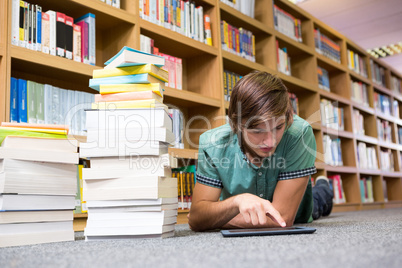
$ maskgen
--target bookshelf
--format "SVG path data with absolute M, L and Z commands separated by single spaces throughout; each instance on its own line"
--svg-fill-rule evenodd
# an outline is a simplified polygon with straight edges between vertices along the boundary
M 0 117 L 0 121 L 9 121 L 10 77 L 23 78 L 64 88 L 95 93 L 88 85 L 88 80 L 92 75 L 93 70 L 102 68 L 104 62 L 114 55 L 125 45 L 140 49 L 140 34 L 151 37 L 161 52 L 183 59 L 183 90 L 166 88 L 164 102 L 179 107 L 184 114 L 187 125 L 185 132 L 185 149 L 171 149 L 170 153 L 179 158 L 196 160 L 198 139 L 205 130 L 225 124 L 224 116 L 230 104 L 224 100 L 222 72 L 226 70 L 244 75 L 255 69 L 272 73 L 279 76 L 292 93 L 296 94 L 299 100 L 299 115 L 311 123 L 316 138 L 318 155 L 323 155 L 323 135 L 337 136 L 341 139 L 344 166 L 335 167 L 327 165 L 317 156 L 317 175 L 341 174 L 347 202 L 343 204 L 335 205 L 334 211 L 348 211 L 402 206 L 402 143 L 399 139 L 398 129 L 402 127 L 402 91 L 393 88 L 396 80 L 402 80 L 402 74 L 371 56 L 349 39 L 298 7 L 285 0 L 257 0 L 255 8 L 255 19 L 251 18 L 218 0 L 197 0 L 195 4 L 203 6 L 204 14 L 211 16 L 212 46 L 194 40 L 171 30 L 162 27 L 140 18 L 137 0 L 121 0 L 121 9 L 112 7 L 98 0 L 77 0 L 55 1 L 33 0 L 28 2 L 41 5 L 44 10 L 54 10 L 63 12 L 75 18 L 90 12 L 96 15 L 96 67 L 11 45 L 11 0 L 7 0 L 0 3 Z M 242 27 L 254 33 L 255 40 L 256 63 L 221 49 L 220 21 L 224 20 L 236 27 Z M 298 42 L 275 29 L 273 18 L 273 3 L 285 11 L 301 21 L 302 42 Z M 320 110 L 320 102 L 323 98 L 335 102 L 344 109 L 344 131 L 335 131 L 321 125 Z M 335 61 L 318 52 L 315 47 L 314 29 L 318 29 L 340 47 L 340 62 Z M 360 169 L 358 164 L 357 147 L 358 142 L 364 142 L 376 150 L 379 170 Z M 362 203 L 360 199 L 359 180 L 363 175 L 371 175 L 373 179 L 374 203 Z M 389 97 L 391 103 L 396 100 L 401 114 L 385 114 L 375 108 L 375 92 Z M 276 46 L 277 42 L 280 47 L 286 47 L 291 60 L 291 76 L 278 71 Z M 363 83 L 367 89 L 368 105 L 351 100 L 350 82 Z M 376 125 L 377 119 L 388 121 L 392 129 L 392 141 L 386 142 L 379 141 Z M 348 67 L 348 50 L 358 54 L 361 62 L 367 66 L 367 77 Z M 382 171 L 379 156 L 381 149 L 390 149 L 394 160 L 394 171 Z M 353 110 L 358 110 L 364 117 L 364 135 L 354 134 Z M 328 71 L 330 92 L 318 87 L 317 66 Z M 379 84 L 373 80 L 374 71 L 371 67 L 371 61 L 384 69 L 385 84 Z M 85 215 L 76 216 L 81 222 Z

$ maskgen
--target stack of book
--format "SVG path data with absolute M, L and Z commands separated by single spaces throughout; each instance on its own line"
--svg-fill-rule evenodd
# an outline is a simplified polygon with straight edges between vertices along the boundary
M 76 140 L 68 140 L 66 134 L 67 130 L 60 126 L 43 126 L 31 124 L 22 124 L 2 123 L 0 131 L 0 247 L 14 246 L 74 240 L 73 221 L 73 212 L 75 205 L 77 166 L 79 158 L 77 151 L 78 145 Z
M 87 142 L 80 146 L 80 155 L 90 159 L 90 168 L 82 168 L 83 184 L 83 198 L 86 202 L 88 211 L 88 219 L 84 234 L 87 241 L 96 240 L 153 237 L 169 237 L 174 235 L 174 227 L 177 220 L 177 179 L 172 177 L 171 168 L 177 166 L 177 160 L 168 155 L 168 146 L 176 140 L 172 130 L 172 120 L 169 115 L 167 106 L 163 102 L 163 90 L 168 74 L 162 69 L 164 58 L 124 47 L 118 54 L 109 61 L 104 69 L 94 71 L 93 77 L 90 81 L 90 87 L 99 89 L 101 94 L 96 96 L 91 110 L 86 111 L 87 123 Z

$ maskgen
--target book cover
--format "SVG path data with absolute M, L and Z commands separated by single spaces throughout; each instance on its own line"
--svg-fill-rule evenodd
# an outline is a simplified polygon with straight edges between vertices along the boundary
M 164 98 L 150 90 L 147 91 L 129 92 L 120 93 L 108 94 L 96 94 L 95 97 L 95 102 L 103 102 L 118 101 L 137 100 L 154 99 L 162 103 Z
M 38 121 L 36 120 L 37 114 L 37 110 L 36 103 L 37 105 L 36 99 L 35 82 L 27 80 L 27 113 L 28 123 L 35 123 Z
M 149 84 L 117 84 L 101 85 L 99 86 L 99 90 L 100 94 L 124 93 L 129 92 L 135 92 L 148 91 L 150 90 L 162 97 L 163 97 L 163 93 L 164 89 L 161 84 L 162 83 L 151 83 Z
M 35 92 L 36 112 L 36 123 L 39 124 L 43 124 L 45 123 L 44 106 L 44 84 L 36 83 L 35 84 Z
M 125 67 L 113 68 L 94 70 L 93 73 L 93 78 L 98 78 L 109 77 L 129 75 L 140 74 L 148 73 L 153 76 L 164 82 L 168 81 L 169 76 L 167 71 L 156 66 L 151 64 L 146 64 L 144 65 L 131 66 Z
M 89 80 L 89 87 L 90 87 L 98 91 L 99 91 L 99 87 L 100 85 L 121 84 L 128 84 L 137 83 L 142 84 L 159 83 L 163 83 L 164 85 L 164 82 L 146 73 L 145 74 L 141 74 L 129 75 L 110 77 L 98 78 L 94 78 Z
M 122 109 L 143 108 L 154 108 L 161 107 L 167 109 L 166 105 L 154 99 L 147 99 L 145 100 L 137 100 L 125 101 L 103 102 L 93 103 L 92 105 L 92 109 L 102 109 L 102 110 L 106 109 L 110 110 L 117 109 Z
M 25 9 L 25 1 L 21 1 L 23 0 L 19 1 L 19 11 L 20 9 L 19 18 L 19 41 L 18 43 L 20 47 L 25 47 L 25 14 L 26 16 Z
M 89 32 L 88 23 L 84 21 L 82 21 L 75 23 L 75 24 L 81 27 L 81 62 L 85 63 L 86 64 L 90 64 L 89 61 L 89 41 L 88 36 Z
M 18 79 L 18 103 L 19 111 L 18 109 L 19 118 L 19 122 L 28 122 L 27 107 L 27 81 L 23 79 Z
M 165 61 L 163 57 L 144 52 L 130 48 L 125 46 L 112 58 L 105 62 L 106 68 L 120 67 L 137 65 L 146 64 L 153 64 L 159 67 L 165 66 Z
M 41 51 L 42 49 L 42 7 L 38 5 L 36 5 L 36 51 Z
M 20 27 L 19 29 L 20 17 L 20 0 L 12 0 L 12 17 L 11 22 L 12 20 L 11 33 L 11 44 L 14 45 L 19 46 L 19 34 Z

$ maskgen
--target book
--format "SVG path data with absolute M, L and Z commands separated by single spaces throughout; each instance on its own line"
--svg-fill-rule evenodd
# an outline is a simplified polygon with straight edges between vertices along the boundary
M 65 57 L 66 35 L 65 30 L 66 27 L 65 14 L 60 12 L 56 12 L 56 55 L 61 57 Z
M 75 25 L 79 26 L 81 29 L 81 62 L 88 64 L 89 64 L 89 43 L 88 45 L 89 40 L 88 33 L 89 35 L 88 23 L 84 21 L 78 21 L 80 22 L 75 22 Z
M 140 143 L 144 141 L 158 141 L 167 143 L 171 144 L 175 141 L 175 137 L 172 131 L 165 128 L 127 128 L 123 129 L 107 129 L 87 130 L 87 143 L 91 143 L 100 147 L 103 147 L 109 145 L 114 145 L 122 143 L 132 144 L 133 145 L 136 143 Z
M 18 79 L 18 108 L 19 122 L 28 122 L 27 113 L 27 81 L 23 79 Z M 0 141 L 1 143 L 1 139 Z
M 108 110 L 123 109 L 154 108 L 163 108 L 167 110 L 168 109 L 166 105 L 154 99 L 147 99 L 143 100 L 138 100 L 120 101 L 116 101 L 102 102 L 92 103 L 91 109 L 101 109 Z
M 70 210 L 63 210 L 55 211 L 50 210 L 48 211 L 4 211 L 0 212 L 0 224 L 20 223 L 31 222 L 42 222 L 63 221 L 73 221 L 73 212 Z
M 79 62 L 81 62 L 82 44 L 82 39 L 81 26 L 77 24 L 73 24 L 73 60 Z
M 73 195 L 43 195 L 21 194 L 0 194 L 0 210 L 8 211 L 31 210 L 73 210 L 75 203 Z
M 132 92 L 128 92 L 109 94 L 96 94 L 95 97 L 95 103 L 102 102 L 124 101 L 133 100 L 140 100 L 153 99 L 161 103 L 162 103 L 164 98 L 150 90 L 147 91 Z
M 0 247 L 5 247 L 26 245 L 56 242 L 67 241 L 74 241 L 73 221 L 59 221 L 57 222 L 50 222 L 30 223 L 8 224 L 2 224 L 0 229 Z
M 94 228 L 101 228 L 118 227 L 125 228 L 129 226 L 130 227 L 136 227 L 141 228 L 148 225 L 152 226 L 154 225 L 158 226 L 169 225 L 174 225 L 177 221 L 177 216 L 172 216 L 174 217 L 166 217 L 158 219 L 140 218 L 142 219 L 119 219 L 116 223 L 116 219 L 102 220 L 87 220 L 87 225 L 85 226 L 89 229 Z
M 83 39 L 84 43 L 87 39 L 88 55 L 88 62 L 82 61 L 85 63 L 91 64 L 92 65 L 96 65 L 96 30 L 95 15 L 91 13 L 88 13 L 79 18 L 74 20 L 74 24 L 78 24 L 82 27 L 85 27 L 85 25 L 85 24 L 80 24 L 81 22 L 85 22 L 87 26 L 88 32 L 87 30 L 87 35 L 83 35 Z M 85 28 L 83 32 L 85 33 Z
M 164 81 L 161 80 L 150 75 L 150 74 L 145 73 L 143 74 L 126 75 L 122 76 L 107 77 L 99 78 L 93 78 L 89 80 L 89 87 L 98 91 L 99 91 L 99 89 L 100 85 L 121 84 L 132 84 L 136 83 L 140 84 L 161 83 L 161 86 L 164 85 Z
M 172 131 L 172 120 L 168 113 L 165 109 L 161 108 L 157 108 L 153 109 L 141 108 L 143 109 L 127 109 L 105 110 L 86 110 L 86 130 L 95 129 L 121 129 L 137 127 L 163 127 L 171 131 Z
M 162 234 L 170 232 L 173 232 L 175 228 L 175 224 L 170 224 L 168 225 L 150 225 L 138 226 L 116 227 L 106 227 L 108 228 L 100 227 L 86 228 L 83 234 L 87 237 L 96 236 L 103 236 L 114 235 L 112 236 L 125 235 L 133 236 L 140 235 L 151 235 Z
M 65 16 L 65 57 L 68 59 L 72 60 L 73 58 L 73 18 L 69 16 Z
M 50 55 L 56 56 L 56 30 L 57 32 L 56 25 L 56 12 L 51 10 L 46 11 L 46 12 L 49 16 L 49 51 Z
M 19 122 L 19 118 L 18 95 L 18 81 L 16 78 L 12 77 L 11 76 L 10 91 L 10 122 Z
M 156 66 L 151 64 L 146 64 L 144 65 L 140 65 L 123 67 L 115 68 L 102 69 L 94 70 L 93 73 L 93 78 L 97 78 L 110 77 L 127 75 L 142 74 L 147 73 L 164 82 L 168 82 L 168 73 L 167 71 Z
M 125 46 L 113 57 L 104 63 L 106 65 L 105 69 L 116 67 L 123 67 L 128 66 L 143 65 L 144 63 L 149 64 L 153 64 L 159 67 L 165 66 L 165 61 L 163 57 L 140 51 Z
M 99 90 L 100 94 L 104 95 L 107 94 L 118 93 L 137 92 L 148 91 L 150 90 L 162 97 L 163 97 L 164 86 L 166 86 L 158 82 L 159 83 L 141 84 L 117 84 L 101 85 L 99 86 Z
M 116 169 L 123 170 L 142 170 L 146 169 L 150 171 L 158 172 L 158 170 L 164 169 L 168 167 L 173 168 L 177 168 L 178 164 L 178 160 L 169 154 L 164 154 L 157 156 L 148 156 L 144 157 L 138 156 L 134 156 L 121 159 L 112 157 L 99 157 L 91 159 L 91 169 L 103 170 L 107 169 L 116 170 Z
M 166 198 L 150 199 L 128 200 L 107 200 L 109 201 L 97 200 L 89 201 L 87 202 L 87 206 L 91 208 L 113 207 L 122 207 L 139 206 L 154 207 L 160 205 L 173 204 L 177 204 L 177 198 L 173 197 L 175 198 Z M 162 211 L 162 209 L 160 210 L 156 210 L 158 211 Z
M 42 42 L 41 51 L 44 53 L 49 54 L 50 52 L 50 17 L 48 13 L 44 12 L 42 12 L 42 38 L 41 36 Z
M 80 146 L 80 157 L 101 157 L 116 156 L 122 157 L 127 156 L 146 155 L 150 156 L 155 155 L 159 155 L 168 153 L 168 144 L 160 142 L 150 142 L 144 141 L 130 144 L 128 143 L 122 143 L 105 146 L 104 148 L 96 147 L 96 144 L 90 143 L 82 143 Z M 0 157 L 2 155 L 0 150 Z

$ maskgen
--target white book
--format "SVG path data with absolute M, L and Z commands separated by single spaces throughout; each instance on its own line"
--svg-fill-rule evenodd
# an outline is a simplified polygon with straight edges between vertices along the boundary
M 177 217 L 173 216 L 174 217 L 167 217 L 150 221 L 151 220 L 146 218 L 140 219 L 124 219 L 126 220 L 119 219 L 118 221 L 114 219 L 104 220 L 99 221 L 87 220 L 87 223 L 86 228 L 90 229 L 93 228 L 98 228 L 119 227 L 124 228 L 130 226 L 130 227 L 153 226 L 171 225 L 177 223 Z
M 177 212 L 178 206 L 177 197 L 176 199 L 176 203 L 172 204 L 168 204 L 149 206 L 136 206 L 114 207 L 106 207 L 98 208 L 88 207 L 88 212 L 89 214 L 93 212 L 96 213 L 103 213 L 124 212 L 128 212 L 126 213 L 135 212 L 158 212 L 165 211 L 169 210 Z
M 199 26 L 198 34 L 199 38 L 198 40 L 203 43 L 204 43 L 204 15 L 203 8 L 204 7 L 200 6 L 197 8 L 198 12 L 198 28 Z
M 20 0 L 12 0 L 12 17 L 11 22 L 12 20 L 11 33 L 11 44 L 14 45 L 18 46 L 19 44 L 19 35 L 20 27 L 19 29 L 20 23 Z
M 177 178 L 165 177 L 153 175 L 147 175 L 139 177 L 131 174 L 131 176 L 123 177 L 118 177 L 102 179 L 84 179 L 83 184 L 83 194 L 85 198 L 86 194 L 92 191 L 96 191 L 102 189 L 113 191 L 117 191 L 121 189 L 128 188 L 153 188 L 173 187 L 177 186 Z
M 152 220 L 165 218 L 168 217 L 173 217 L 178 215 L 177 209 L 168 210 L 152 211 L 127 211 L 124 207 L 117 210 L 113 212 L 108 212 L 104 210 L 95 210 L 91 213 L 88 214 L 88 220 L 94 220 L 123 219 L 121 220 L 128 219 L 137 219 L 137 220 L 145 218 Z M 177 201 L 177 196 L 176 199 Z
M 168 114 L 163 108 L 159 108 L 151 109 L 143 108 L 145 109 L 117 109 L 113 111 L 107 110 L 86 110 L 86 130 L 95 129 L 107 129 L 105 128 L 114 129 L 139 128 L 162 127 L 172 131 L 172 120 Z
M 55 210 L 53 211 L 4 211 L 0 212 L 0 224 L 12 223 L 37 222 L 43 222 L 64 221 L 73 221 L 74 214 L 72 210 L 61 210 L 59 211 Z
M 122 235 L 94 236 L 85 236 L 85 241 L 100 241 L 119 240 L 127 240 L 138 239 L 161 238 L 165 238 L 174 237 L 174 231 L 170 231 L 172 232 L 168 232 L 161 234 L 157 234 L 137 235 Z
M 128 226 L 123 228 L 121 227 L 110 227 L 106 228 L 102 227 L 94 228 L 96 227 L 90 228 L 85 228 L 84 235 L 87 236 L 105 236 L 112 235 L 110 236 L 123 235 L 142 235 L 157 234 L 161 234 L 174 231 L 175 227 L 174 223 L 169 225 L 165 225 L 161 226 L 160 225 Z
M 9 159 L 0 159 L 0 173 L 5 172 L 11 172 L 25 174 L 37 174 L 39 173 L 49 175 L 54 175 L 68 177 L 76 177 L 77 173 L 77 168 L 75 165 L 58 163 L 51 163 L 35 161 L 29 161 Z
M 150 170 L 148 168 L 138 169 L 130 169 L 128 168 L 123 170 L 121 169 L 101 169 L 87 168 L 82 169 L 82 176 L 84 180 L 94 180 L 114 178 L 130 177 L 134 175 L 136 177 L 153 175 L 158 176 L 171 177 L 171 168 L 162 168 Z
M 25 245 L 46 243 L 66 241 L 74 241 L 73 221 L 63 221 L 59 222 L 53 222 L 31 223 L 9 224 L 2 224 L 2 231 L 0 231 L 0 247 L 18 246 Z
M 56 12 L 54 11 L 53 11 L 50 10 L 45 12 L 49 15 L 49 50 L 50 54 L 56 56 Z
M 91 169 L 132 169 L 136 170 L 145 169 L 152 170 L 164 168 L 168 167 L 173 168 L 178 168 L 178 160 L 174 157 L 169 154 L 164 154 L 159 156 L 136 156 L 123 158 L 113 157 L 100 157 L 91 159 Z
M 41 51 L 44 53 L 49 54 L 50 52 L 50 16 L 48 13 L 42 12 L 42 32 L 41 30 L 42 38 L 42 46 Z
M 0 194 L 0 210 L 6 210 L 10 211 L 17 210 L 66 210 L 71 209 L 72 211 L 75 207 L 75 195 L 43 195 L 13 194 Z
M 97 200 L 87 201 L 87 207 L 90 208 L 98 208 L 117 207 L 138 206 L 152 206 L 152 207 L 160 205 L 171 204 L 177 204 L 178 199 L 175 197 L 171 198 L 166 198 L 150 199 L 128 200 L 115 200 L 103 201 Z

